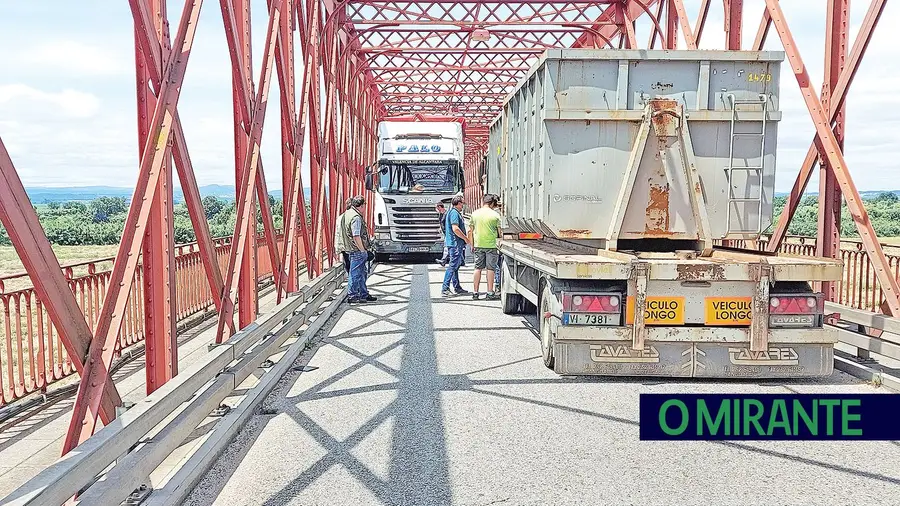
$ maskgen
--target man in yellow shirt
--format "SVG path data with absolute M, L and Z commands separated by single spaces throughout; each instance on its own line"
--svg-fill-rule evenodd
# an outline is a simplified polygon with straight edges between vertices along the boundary
M 473 299 L 478 300 L 482 270 L 486 270 L 487 295 L 484 300 L 496 300 L 500 297 L 494 292 L 495 273 L 498 265 L 499 252 L 497 246 L 497 241 L 500 231 L 501 216 L 494 210 L 498 203 L 496 195 L 488 194 L 483 197 L 483 206 L 472 213 L 467 228 L 470 241 L 473 246 L 475 262 Z

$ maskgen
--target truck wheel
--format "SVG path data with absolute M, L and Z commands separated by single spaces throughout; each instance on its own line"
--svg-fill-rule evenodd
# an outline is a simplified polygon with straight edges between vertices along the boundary
M 506 263 L 504 263 L 502 268 L 500 293 L 502 310 L 504 314 L 511 315 L 519 313 L 524 299 L 520 294 L 511 292 L 509 285 L 509 272 Z
M 540 309 L 537 314 L 539 325 L 543 362 L 547 368 L 554 369 L 555 363 L 555 358 L 553 349 L 555 340 L 551 330 L 550 319 L 544 315 L 552 312 L 551 308 L 550 299 L 554 297 L 547 284 L 544 288 L 540 300 Z

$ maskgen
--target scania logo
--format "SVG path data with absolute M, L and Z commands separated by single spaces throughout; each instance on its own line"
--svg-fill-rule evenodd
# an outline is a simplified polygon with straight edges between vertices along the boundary
M 399 153 L 405 152 L 412 153 L 437 153 L 441 151 L 441 145 L 427 145 L 423 144 L 421 145 L 409 145 L 411 146 L 400 145 L 396 147 L 396 152 Z

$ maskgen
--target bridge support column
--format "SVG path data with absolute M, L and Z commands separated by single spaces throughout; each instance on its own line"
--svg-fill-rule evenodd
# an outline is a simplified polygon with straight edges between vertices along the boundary
M 839 77 L 844 68 L 847 54 L 849 14 L 849 0 L 828 0 L 828 8 L 826 25 L 825 78 L 821 93 L 823 105 L 833 118 L 833 131 L 838 145 L 843 149 L 844 145 L 844 132 L 845 102 L 832 105 L 831 96 L 833 91 L 838 85 Z M 823 257 L 840 258 L 841 212 L 842 195 L 832 168 L 820 156 L 819 203 L 816 254 Z M 838 284 L 833 282 L 822 282 L 821 289 L 828 301 L 836 301 Z
M 171 154 L 166 152 L 155 194 L 151 204 L 150 217 L 143 242 L 142 263 L 142 284 L 143 290 L 146 375 L 146 390 L 149 395 L 177 374 L 177 338 L 175 330 L 175 275 L 173 210 L 173 180 Z M 145 146 L 151 125 L 151 118 L 157 101 L 150 89 L 151 81 L 149 66 L 154 64 L 145 57 L 136 28 L 135 36 L 137 84 L 139 159 L 143 157 Z M 164 49 L 163 62 L 168 59 L 167 35 L 163 33 L 166 17 L 165 4 L 159 0 L 144 0 L 152 19 L 158 39 Z

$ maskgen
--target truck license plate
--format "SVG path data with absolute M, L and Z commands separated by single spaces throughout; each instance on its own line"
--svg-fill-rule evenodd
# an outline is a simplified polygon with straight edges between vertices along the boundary
M 431 248 L 427 246 L 413 246 L 408 248 L 409 253 L 410 252 L 429 252 Z
M 575 313 L 564 313 L 563 318 L 563 325 L 619 325 L 620 315 L 610 314 L 597 314 Z
M 645 325 L 683 325 L 685 317 L 684 309 L 685 303 L 685 297 L 647 297 L 645 306 L 644 319 Z M 628 297 L 627 302 L 626 320 L 627 324 L 633 324 L 634 320 L 634 301 L 633 297 Z

